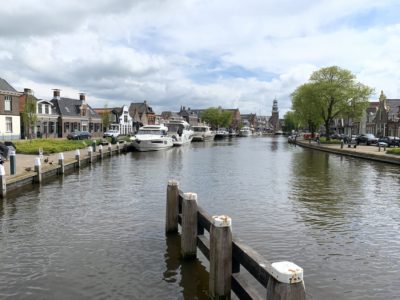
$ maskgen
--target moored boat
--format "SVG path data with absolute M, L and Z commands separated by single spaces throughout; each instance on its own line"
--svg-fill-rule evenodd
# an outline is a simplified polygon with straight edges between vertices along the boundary
M 224 138 L 229 136 L 229 133 L 227 129 L 223 128 L 219 128 L 216 132 L 215 137 L 217 139 Z
M 215 134 L 215 133 L 211 131 L 209 126 L 205 125 L 197 125 L 192 127 L 194 133 L 193 137 L 193 141 L 207 141 L 214 140 Z
M 168 135 L 172 138 L 174 147 L 175 146 L 181 146 L 187 144 L 188 144 L 192 141 L 193 137 L 193 131 L 188 123 L 184 120 L 169 120 L 165 125 L 168 129 Z
M 171 148 L 173 145 L 172 137 L 167 135 L 168 129 L 165 125 L 146 125 L 141 127 L 135 136 L 131 138 L 132 146 L 137 150 L 142 152 L 147 151 L 156 151 Z
M 239 136 L 244 137 L 251 136 L 252 134 L 252 132 L 250 128 L 251 127 L 245 126 L 241 128 L 239 132 Z

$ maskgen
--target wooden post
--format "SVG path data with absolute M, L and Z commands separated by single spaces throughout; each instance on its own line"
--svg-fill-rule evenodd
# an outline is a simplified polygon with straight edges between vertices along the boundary
M 109 156 L 111 157 L 112 155 L 112 147 L 110 142 L 108 145 Z
M 179 201 L 178 196 L 179 198 L 178 182 L 175 180 L 170 180 L 169 182 L 168 180 L 167 192 L 166 215 L 166 233 L 169 233 L 178 232 L 178 203 Z
M 0 195 L 3 199 L 6 195 L 6 174 L 5 169 L 3 164 L 0 164 Z
M 268 281 L 267 287 L 267 291 L 266 300 L 305 300 L 306 296 L 304 284 L 303 279 L 303 269 L 295 264 L 291 262 L 283 261 L 284 262 L 271 263 L 271 275 Z
M 35 158 L 34 165 L 34 171 L 38 174 L 35 177 L 34 181 L 38 183 L 41 183 L 42 179 L 41 164 L 41 162 L 40 157 L 36 157 L 38 158 Z
M 77 168 L 80 168 L 81 166 L 80 155 L 80 151 L 78 148 L 75 153 L 76 165 Z
M 119 155 L 121 150 L 120 149 L 120 145 L 118 141 L 116 146 L 117 150 L 117 152 Z
M 183 198 L 182 205 L 182 228 L 181 249 L 181 253 L 183 258 L 196 258 L 197 246 L 197 193 L 185 193 Z
M 103 158 L 103 146 L 100 144 L 98 148 L 99 150 L 100 160 L 104 159 Z
M 92 146 L 89 146 L 88 149 L 89 162 L 92 163 L 93 163 L 93 150 Z
M 59 153 L 59 161 L 58 159 L 60 167 L 59 173 L 61 174 L 64 174 L 65 170 L 64 157 L 63 153 Z
M 222 215 L 223 216 L 213 216 L 210 231 L 210 265 L 209 288 L 210 295 L 212 299 L 230 299 L 231 291 L 232 261 L 232 244 L 231 221 L 230 217 Z

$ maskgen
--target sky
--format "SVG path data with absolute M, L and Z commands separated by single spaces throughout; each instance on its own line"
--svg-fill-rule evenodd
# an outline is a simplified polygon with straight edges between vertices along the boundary
M 2 0 L 0 11 L 0 76 L 18 90 L 30 87 L 39 99 L 52 99 L 52 89 L 61 89 L 61 97 L 78 98 L 78 93 L 84 92 L 89 105 L 93 107 L 117 107 L 147 100 L 157 114 L 165 110 L 178 111 L 182 105 L 194 109 L 213 107 L 238 108 L 241 113 L 255 113 L 259 115 L 271 115 L 273 98 L 277 98 L 281 116 L 291 108 L 291 93 L 300 85 L 307 82 L 312 72 L 324 67 L 335 65 L 351 71 L 358 81 L 375 89 L 371 101 L 377 99 L 381 90 L 390 98 L 400 98 L 400 1 L 396 0 L 242 0 L 39 0 Z

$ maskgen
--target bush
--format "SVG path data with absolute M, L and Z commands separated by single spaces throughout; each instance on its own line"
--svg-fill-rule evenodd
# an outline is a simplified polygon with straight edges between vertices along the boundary
M 328 142 L 326 138 L 327 137 L 320 137 L 320 143 L 323 144 L 340 144 L 341 142 L 340 140 L 336 140 L 330 139 Z
M 58 153 L 68 151 L 85 148 L 92 144 L 91 140 L 84 141 L 82 140 L 67 140 L 45 139 L 34 139 L 36 140 L 18 141 L 14 142 L 16 148 L 16 152 L 22 154 L 39 154 L 39 148 L 43 148 L 43 154 L 46 155 L 54 153 Z
M 393 149 L 389 149 L 385 152 L 388 154 L 400 155 L 400 148 L 391 148 Z

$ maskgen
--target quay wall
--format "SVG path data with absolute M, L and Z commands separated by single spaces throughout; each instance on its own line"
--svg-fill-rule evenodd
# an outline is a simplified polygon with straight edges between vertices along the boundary
M 50 179 L 68 172 L 72 172 L 81 168 L 86 167 L 110 157 L 124 153 L 128 151 L 127 145 L 125 145 L 119 149 L 115 147 L 110 150 L 102 151 L 102 153 L 98 152 L 92 152 L 91 157 L 90 155 L 80 156 L 79 161 L 75 158 L 76 159 L 69 159 L 64 161 L 64 173 L 62 171 L 62 167 L 60 164 L 56 163 L 52 165 L 48 165 L 42 166 L 40 174 L 41 174 L 42 180 Z M 5 196 L 6 191 L 12 191 L 24 186 L 37 183 L 38 173 L 33 170 L 22 174 L 17 175 L 10 177 L 4 178 L 1 180 L 6 181 L 2 191 L 1 196 Z M 1 178 L 6 176 L 0 176 Z
M 296 141 L 296 145 L 306 148 L 322 151 L 339 155 L 344 155 L 352 157 L 366 159 L 375 161 L 400 165 L 400 157 L 393 155 L 387 154 L 384 152 L 377 152 L 378 147 L 374 148 L 374 146 L 363 146 L 370 150 L 361 150 L 360 147 L 354 148 L 348 148 L 346 144 L 342 149 L 340 144 L 336 145 L 328 145 L 309 143 L 305 141 Z

